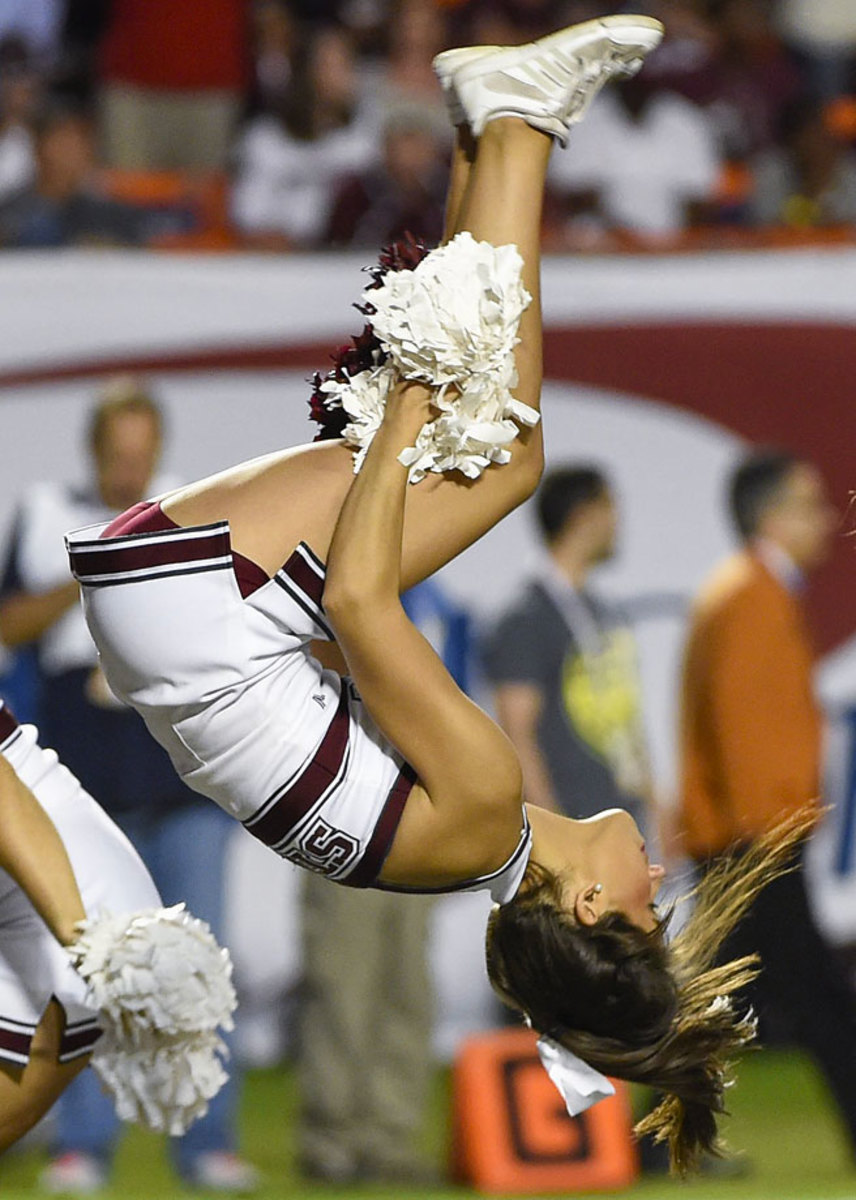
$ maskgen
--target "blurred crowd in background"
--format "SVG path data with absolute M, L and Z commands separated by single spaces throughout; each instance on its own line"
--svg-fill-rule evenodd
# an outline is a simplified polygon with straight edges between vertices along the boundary
M 181 0 L 0 0 L 0 247 L 104 244 L 281 252 L 375 246 L 408 230 L 430 243 L 441 235 L 446 164 L 452 134 L 430 60 L 441 50 L 457 44 L 513 44 L 623 7 L 589 0 Z M 663 19 L 668 36 L 639 76 L 603 93 L 563 154 L 554 155 L 544 230 L 545 248 L 595 251 L 847 239 L 856 236 L 856 6 L 852 0 L 651 0 L 625 6 Z

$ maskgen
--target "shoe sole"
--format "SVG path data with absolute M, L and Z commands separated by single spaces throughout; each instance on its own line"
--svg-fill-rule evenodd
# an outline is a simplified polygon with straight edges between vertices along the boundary
M 589 21 L 563 29 L 531 43 L 498 51 L 492 54 L 481 54 L 477 60 L 465 62 L 462 53 L 459 65 L 449 73 L 456 83 L 470 81 L 488 72 L 501 71 L 508 66 L 516 66 L 542 57 L 545 50 L 555 49 L 572 54 L 603 40 L 619 49 L 635 50 L 641 55 L 648 53 L 659 45 L 665 31 L 661 22 L 645 16 L 615 15 Z M 446 51 L 447 56 L 457 51 Z

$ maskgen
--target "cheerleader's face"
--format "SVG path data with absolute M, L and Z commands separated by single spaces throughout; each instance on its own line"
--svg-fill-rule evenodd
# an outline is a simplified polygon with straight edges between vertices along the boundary
M 575 904 L 578 919 L 591 924 L 606 912 L 620 911 L 632 922 L 647 931 L 653 930 L 658 924 L 655 902 L 665 874 L 663 866 L 650 863 L 644 839 L 633 817 L 626 810 L 612 809 L 580 823 L 590 827 L 591 837 L 583 887 L 578 888 Z

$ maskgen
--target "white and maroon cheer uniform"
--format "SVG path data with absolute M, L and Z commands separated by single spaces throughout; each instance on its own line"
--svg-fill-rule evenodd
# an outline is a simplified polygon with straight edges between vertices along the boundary
M 325 567 L 303 542 L 273 578 L 247 579 L 261 569 L 232 552 L 227 521 L 199 527 L 177 527 L 153 503 L 140 505 L 108 527 L 87 527 L 66 536 L 72 570 L 82 587 L 86 617 L 111 689 L 139 712 L 185 782 L 220 805 L 281 856 L 350 886 L 375 886 L 416 775 L 378 728 L 349 680 L 321 667 L 309 652 L 312 639 L 332 639 L 322 605 Z M 461 882 L 460 888 L 489 887 L 499 901 L 510 898 L 522 878 L 532 840 L 525 822 L 513 859 L 489 877 Z
M 148 872 L 128 840 L 51 751 L 40 748 L 34 726 L 20 725 L 0 700 L 0 751 L 50 816 L 67 850 L 88 917 L 95 917 L 104 912 L 119 914 L 162 905 Z M 52 996 L 57 999 L 65 1011 L 66 1023 L 58 1058 L 64 1063 L 89 1052 L 100 1035 L 96 1010 L 85 1004 L 86 984 L 72 967 L 68 957 L 16 882 L 0 869 L 0 1060 L 23 1066 L 28 1060 L 32 1036 Z

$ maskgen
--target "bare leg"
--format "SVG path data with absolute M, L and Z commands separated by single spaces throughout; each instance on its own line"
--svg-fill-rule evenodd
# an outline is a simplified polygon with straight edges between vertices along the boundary
M 25 1134 L 48 1111 L 71 1081 L 89 1062 L 88 1055 L 61 1065 L 56 1059 L 64 1026 L 64 1015 L 57 1001 L 51 1001 L 38 1027 L 32 1042 L 29 1062 L 22 1069 L 5 1066 L 0 1067 L 0 1153 L 6 1150 Z
M 532 297 L 532 302 L 522 316 L 519 331 L 520 342 L 515 355 L 520 380 L 516 392 L 519 398 L 535 407 L 539 405 L 542 376 L 542 325 L 540 299 L 540 237 L 544 182 L 552 144 L 551 139 L 517 118 L 505 118 L 489 123 L 478 143 L 475 161 L 459 211 L 455 232 L 469 231 L 474 238 L 497 245 L 515 244 L 523 259 L 523 282 Z
M 462 125 L 455 128 L 455 144 L 453 148 L 446 202 L 444 231 L 442 241 L 447 242 L 458 230 L 458 225 L 462 204 L 468 188 L 471 176 L 471 169 L 474 163 L 477 149 L 477 142 L 467 126 Z
M 351 453 L 338 442 L 279 453 L 175 493 L 163 507 L 178 524 L 191 525 L 225 518 L 230 521 L 233 546 L 273 574 L 301 539 L 309 543 L 318 555 L 325 558 L 340 508 L 352 480 Z M 456 150 L 449 210 L 455 233 L 467 229 L 475 239 L 498 245 L 515 243 L 523 259 L 523 282 L 533 298 L 520 323 L 521 342 L 515 352 L 519 378 L 516 396 L 534 408 L 539 406 L 541 379 L 540 248 L 541 200 L 551 141 L 517 118 L 503 118 L 488 124 L 474 154 L 461 144 Z M 511 463 L 489 469 L 474 483 L 456 475 L 430 476 L 407 492 L 401 583 L 406 587 L 427 576 L 467 547 L 531 494 L 542 470 L 543 452 L 540 426 L 522 431 L 513 446 Z

